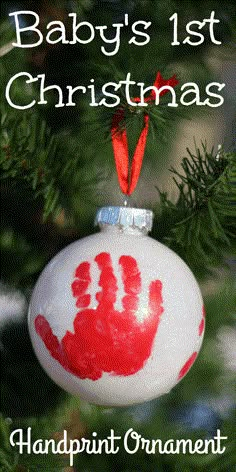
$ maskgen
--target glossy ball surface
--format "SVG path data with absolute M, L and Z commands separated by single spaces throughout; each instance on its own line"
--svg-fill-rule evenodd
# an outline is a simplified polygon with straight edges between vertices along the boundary
M 99 233 L 85 238 L 73 243 L 60 252 L 46 267 L 39 278 L 33 293 L 29 310 L 29 329 L 34 349 L 41 364 L 51 378 L 60 386 L 67 391 L 93 403 L 110 406 L 124 406 L 150 400 L 170 391 L 189 370 L 196 358 L 202 343 L 205 321 L 202 297 L 197 283 L 190 269 L 173 251 L 137 230 L 120 231 L 117 227 L 107 226 Z

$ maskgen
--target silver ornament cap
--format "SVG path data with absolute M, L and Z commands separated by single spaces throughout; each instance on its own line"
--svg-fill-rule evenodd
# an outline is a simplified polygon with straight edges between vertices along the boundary
M 95 220 L 95 225 L 97 225 L 101 228 L 105 225 L 111 225 L 120 227 L 120 229 L 133 228 L 140 229 L 143 233 L 147 233 L 152 230 L 153 216 L 153 212 L 150 210 L 137 208 L 114 206 L 109 206 L 107 207 L 103 207 L 98 209 Z

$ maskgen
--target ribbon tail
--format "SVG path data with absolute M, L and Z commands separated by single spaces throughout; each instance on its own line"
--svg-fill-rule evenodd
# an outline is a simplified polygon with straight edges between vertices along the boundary
M 112 139 L 112 143 L 115 161 L 117 174 L 119 183 L 121 190 L 124 194 L 128 194 L 128 180 L 129 168 L 128 147 L 128 143 L 126 130 L 120 130 L 119 125 L 123 118 L 124 114 L 120 109 L 116 114 L 115 112 L 112 122 L 111 135 Z
M 149 121 L 149 115 L 145 113 L 144 118 L 144 126 L 142 131 L 139 137 L 138 142 L 136 146 L 133 159 L 131 168 L 131 172 L 130 185 L 129 184 L 127 195 L 131 195 L 135 189 L 138 182 L 139 177 L 141 170 L 144 154 L 145 150 L 148 131 Z

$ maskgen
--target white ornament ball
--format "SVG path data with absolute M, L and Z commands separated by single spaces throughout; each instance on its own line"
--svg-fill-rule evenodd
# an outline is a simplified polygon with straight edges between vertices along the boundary
M 202 344 L 205 320 L 202 297 L 196 281 L 192 273 L 185 263 L 173 251 L 146 235 L 151 226 L 151 211 L 118 207 L 108 207 L 100 210 L 97 217 L 102 232 L 85 238 L 71 244 L 63 250 L 46 266 L 37 283 L 32 296 L 29 312 L 29 328 L 33 346 L 40 363 L 51 378 L 61 387 L 72 394 L 77 394 L 88 402 L 110 406 L 123 406 L 147 401 L 169 392 L 188 371 L 195 360 Z

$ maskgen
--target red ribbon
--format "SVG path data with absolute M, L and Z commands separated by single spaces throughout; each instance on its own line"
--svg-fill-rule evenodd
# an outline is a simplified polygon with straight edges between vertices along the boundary
M 125 127 L 120 126 L 121 122 L 124 120 L 125 112 L 124 108 L 117 110 L 113 116 L 111 130 L 112 143 L 116 166 L 119 184 L 122 192 L 127 195 L 131 195 L 135 189 L 138 181 L 142 165 L 143 158 L 145 150 L 149 123 L 149 117 L 148 113 L 144 113 L 144 124 L 135 149 L 131 167 L 130 176 L 129 173 L 129 161 L 128 144 L 127 133 Z M 159 71 L 153 85 L 158 89 L 166 85 L 173 87 L 179 83 L 175 75 L 167 80 L 163 79 Z M 153 89 L 149 96 L 143 100 L 146 102 L 154 101 L 157 93 Z M 141 101 L 139 97 L 131 99 L 138 104 Z M 169 90 L 162 90 L 160 96 L 164 95 Z

